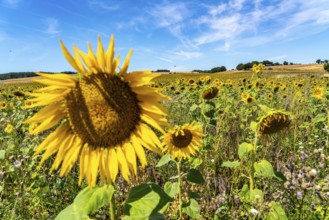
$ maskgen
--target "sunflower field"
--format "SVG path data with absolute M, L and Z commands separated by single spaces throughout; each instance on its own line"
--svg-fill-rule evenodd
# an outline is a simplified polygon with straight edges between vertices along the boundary
M 329 219 L 329 78 L 322 72 L 306 70 L 302 72 L 289 74 L 281 70 L 278 75 L 261 64 L 256 65 L 247 73 L 195 74 L 189 73 L 162 74 L 146 71 L 128 72 L 131 51 L 119 68 L 119 57 L 114 57 L 114 41 L 113 36 L 106 51 L 99 37 L 96 54 L 89 45 L 87 54 L 75 47 L 72 54 L 61 41 L 61 46 L 64 56 L 76 71 L 77 75 L 39 73 L 33 83 L 0 84 L 0 218 L 5 220 L 46 219 L 112 219 L 138 220 L 147 219 L 310 219 Z

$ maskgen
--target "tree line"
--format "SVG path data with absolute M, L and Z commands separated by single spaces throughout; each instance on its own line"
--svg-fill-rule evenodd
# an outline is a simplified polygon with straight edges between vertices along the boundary
M 318 64 L 328 64 L 329 62 L 326 58 L 326 60 L 317 59 L 316 62 Z
M 294 63 L 286 61 L 285 60 L 282 64 L 278 62 L 272 62 L 268 60 L 265 60 L 260 62 L 258 61 L 254 61 L 246 63 L 241 63 L 236 66 L 236 69 L 239 70 L 250 70 L 253 66 L 254 65 L 256 64 L 257 65 L 262 63 L 263 64 L 266 66 L 271 66 L 288 65 L 294 65 Z

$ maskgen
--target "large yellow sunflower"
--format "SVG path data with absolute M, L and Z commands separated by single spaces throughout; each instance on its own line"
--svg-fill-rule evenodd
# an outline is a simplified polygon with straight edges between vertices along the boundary
M 169 153 L 173 158 L 177 158 L 179 160 L 187 158 L 188 159 L 191 155 L 195 155 L 195 153 L 199 150 L 202 145 L 202 138 L 203 134 L 202 129 L 200 126 L 189 124 L 185 124 L 181 126 L 176 126 L 175 128 L 171 129 L 164 135 L 163 139 L 164 147 L 165 145 L 164 151 Z
M 160 153 L 162 146 L 157 136 L 149 126 L 153 127 L 163 133 L 162 126 L 167 125 L 165 117 L 167 111 L 158 103 L 166 97 L 158 93 L 156 89 L 148 87 L 155 75 L 148 71 L 133 72 L 127 75 L 128 66 L 132 50 L 130 50 L 122 66 L 118 72 L 119 56 L 114 59 L 114 39 L 112 35 L 107 51 L 104 50 L 100 37 L 98 39 L 97 55 L 95 55 L 89 42 L 88 45 L 88 53 L 84 53 L 75 46 L 73 48 L 73 57 L 61 41 L 61 45 L 64 56 L 71 65 L 78 73 L 78 77 L 62 74 L 38 74 L 44 78 L 35 80 L 48 86 L 29 94 L 36 97 L 30 100 L 32 105 L 26 107 L 45 106 L 31 118 L 24 122 L 29 123 L 38 123 L 38 127 L 33 129 L 33 133 L 38 133 L 57 126 L 55 130 L 37 147 L 35 154 L 45 151 L 41 160 L 41 164 L 52 155 L 57 154 L 51 169 L 56 171 L 61 165 L 60 176 L 67 175 L 79 158 L 80 174 L 79 185 L 85 177 L 89 186 L 95 186 L 99 171 L 102 182 L 109 183 L 114 182 L 119 171 L 128 183 L 130 175 L 137 173 L 137 157 L 143 167 L 147 162 L 143 146 L 151 151 Z

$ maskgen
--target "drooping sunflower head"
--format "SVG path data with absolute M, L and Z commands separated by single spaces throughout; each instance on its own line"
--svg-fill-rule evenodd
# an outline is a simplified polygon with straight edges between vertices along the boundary
M 215 98 L 217 96 L 219 89 L 215 86 L 211 86 L 213 87 L 209 87 L 202 91 L 201 94 L 201 98 L 205 100 L 209 100 Z
M 179 160 L 183 159 L 187 159 L 191 157 L 191 155 L 195 155 L 202 145 L 202 140 L 203 134 L 201 126 L 190 124 L 185 124 L 181 126 L 176 126 L 175 128 L 171 129 L 163 136 L 164 152 L 168 152 L 173 158 L 177 158 Z
M 278 133 L 284 130 L 284 129 L 288 129 L 291 123 L 291 118 L 289 113 L 282 111 L 276 110 L 272 110 L 262 117 L 261 118 L 259 122 L 258 133 L 263 137 L 269 136 L 273 134 Z
M 95 185 L 99 172 L 102 182 L 114 182 L 119 172 L 127 182 L 132 174 L 137 174 L 137 157 L 143 167 L 147 164 L 144 147 L 154 152 L 160 153 L 162 149 L 160 141 L 150 126 L 164 133 L 162 126 L 168 125 L 165 118 L 166 112 L 159 102 L 167 98 L 159 93 L 157 89 L 148 86 L 156 75 L 148 71 L 140 71 L 127 74 L 128 65 L 130 60 L 131 50 L 128 54 L 122 66 L 118 72 L 119 57 L 114 58 L 114 40 L 112 35 L 107 51 L 105 51 L 100 38 L 98 38 L 97 54 L 95 55 L 89 43 L 87 54 L 74 47 L 72 56 L 61 41 L 61 45 L 64 56 L 71 65 L 79 74 L 78 78 L 63 74 L 38 74 L 44 78 L 34 81 L 47 85 L 47 87 L 39 89 L 29 95 L 37 97 L 30 100 L 32 104 L 25 107 L 45 106 L 31 118 L 24 122 L 29 123 L 39 123 L 32 133 L 36 134 L 60 124 L 36 149 L 36 154 L 45 151 L 42 158 L 41 163 L 55 153 L 56 157 L 51 170 L 57 169 L 61 166 L 60 176 L 67 175 L 78 159 L 80 163 L 80 172 L 79 185 L 85 177 L 90 187 Z

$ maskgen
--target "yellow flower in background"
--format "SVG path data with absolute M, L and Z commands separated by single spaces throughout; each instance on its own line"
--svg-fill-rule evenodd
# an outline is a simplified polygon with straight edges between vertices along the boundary
M 38 123 L 37 127 L 31 132 L 35 134 L 54 127 L 60 124 L 36 149 L 35 154 L 45 151 L 41 160 L 41 164 L 52 155 L 57 154 L 51 169 L 56 171 L 61 165 L 60 176 L 64 176 L 68 174 L 79 158 L 80 172 L 79 185 L 85 177 L 89 186 L 95 186 L 99 171 L 102 182 L 114 182 L 119 172 L 127 182 L 132 174 L 137 175 L 137 157 L 144 168 L 147 163 L 144 147 L 154 152 L 161 153 L 162 147 L 160 141 L 150 126 L 163 133 L 162 126 L 167 125 L 165 109 L 158 103 L 167 97 L 160 94 L 157 89 L 148 87 L 152 79 L 157 76 L 149 71 L 140 71 L 127 74 L 128 67 L 132 50 L 130 50 L 122 66 L 118 72 L 119 56 L 114 57 L 114 39 L 112 35 L 107 51 L 104 50 L 100 37 L 98 39 L 97 53 L 93 53 L 92 46 L 88 43 L 88 53 L 83 52 L 74 45 L 73 50 L 73 57 L 61 41 L 61 45 L 64 56 L 73 68 L 77 70 L 80 77 L 76 78 L 65 74 L 47 74 L 39 73 L 43 78 L 35 81 L 49 86 L 37 90 L 29 95 L 37 97 L 30 100 L 32 104 L 28 107 L 45 106 L 31 118 L 24 123 Z
M 242 92 L 241 95 L 241 99 L 244 101 L 246 101 L 250 96 L 248 92 Z
M 323 98 L 324 92 L 324 88 L 320 87 L 316 87 L 313 91 L 312 96 L 316 98 L 317 99 L 321 100 Z
M 33 131 L 38 127 L 38 123 L 34 123 L 36 122 L 32 123 L 31 123 L 29 127 L 29 134 L 33 135 L 34 134 L 38 134 Z
M 258 65 L 256 64 L 254 64 L 252 68 L 252 71 L 255 73 L 259 73 L 260 71 L 260 69 Z
M 185 125 L 174 127 L 176 128 L 171 129 L 164 135 L 163 139 L 164 147 L 165 145 L 164 151 L 169 153 L 173 158 L 177 158 L 179 160 L 183 159 L 187 159 L 191 157 L 191 155 L 195 155 L 202 145 L 202 135 L 203 137 L 202 127 L 196 125 L 188 124 L 183 124 Z
M 0 107 L 1 109 L 5 109 L 7 106 L 7 104 L 6 103 L 1 101 L 0 103 Z
M 5 133 L 8 133 L 9 134 L 10 132 L 11 134 L 14 128 L 12 124 L 7 124 L 5 129 Z

